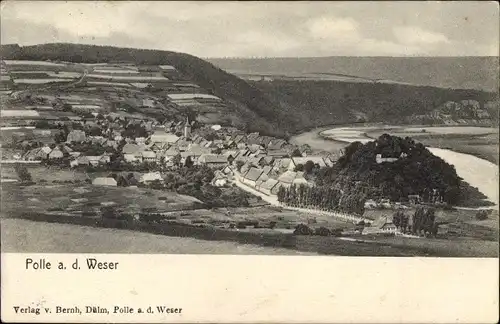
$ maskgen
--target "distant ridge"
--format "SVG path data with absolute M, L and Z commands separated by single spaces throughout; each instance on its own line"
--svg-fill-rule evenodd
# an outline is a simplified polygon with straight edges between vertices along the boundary
M 391 80 L 410 84 L 457 89 L 473 89 L 494 92 L 498 92 L 499 86 L 499 58 L 493 56 L 483 57 L 361 57 L 330 56 L 332 57 L 277 58 L 251 59 L 209 59 L 208 61 L 225 70 L 251 74 L 259 74 L 264 73 L 282 75 L 318 72 L 331 73 L 375 80 Z

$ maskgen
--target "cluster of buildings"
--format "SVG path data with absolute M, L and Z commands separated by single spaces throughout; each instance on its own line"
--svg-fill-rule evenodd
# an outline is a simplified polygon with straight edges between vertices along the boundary
M 430 119 L 438 121 L 446 125 L 477 124 L 489 124 L 492 116 L 489 111 L 493 111 L 498 110 L 499 104 L 498 100 L 494 101 L 488 101 L 481 105 L 477 100 L 466 99 L 459 101 L 448 101 L 426 115 L 418 115 L 411 117 L 417 119 L 426 120 Z

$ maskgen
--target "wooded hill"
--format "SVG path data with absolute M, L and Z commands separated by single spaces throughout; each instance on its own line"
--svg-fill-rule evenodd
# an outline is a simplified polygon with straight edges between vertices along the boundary
M 479 198 L 477 189 L 473 188 L 462 182 L 454 167 L 431 153 L 422 143 L 417 143 L 409 137 L 403 138 L 384 134 L 375 140 L 364 144 L 360 142 L 352 143 L 346 147 L 344 153 L 333 166 L 313 170 L 312 175 L 315 180 L 315 186 L 293 185 L 287 188 L 281 187 L 278 193 L 278 200 L 288 205 L 299 207 L 319 208 L 329 210 L 338 210 L 362 215 L 364 210 L 364 202 L 369 199 L 379 200 L 388 199 L 393 202 L 408 202 L 411 195 L 418 195 L 424 203 L 445 203 L 453 205 L 465 202 L 469 198 L 475 195 L 479 199 L 485 199 L 484 194 Z
M 494 100 L 498 97 L 496 93 L 473 90 L 458 90 L 396 84 L 372 83 L 359 83 L 335 81 L 297 81 L 247 82 L 197 57 L 183 53 L 167 51 L 124 48 L 101 46 L 57 43 L 30 46 L 2 45 L 0 54 L 3 59 L 64 61 L 80 63 L 113 62 L 130 62 L 147 65 L 161 65 L 166 64 L 175 66 L 185 79 L 191 80 L 212 94 L 224 99 L 229 105 L 223 113 L 233 115 L 236 122 L 248 131 L 259 131 L 263 135 L 286 136 L 312 127 L 361 121 L 368 122 L 385 122 L 400 123 L 406 116 L 427 114 L 447 101 L 476 100 L 482 105 L 487 101 Z M 498 110 L 491 115 L 498 116 Z
M 454 167 L 431 153 L 422 143 L 417 143 L 408 137 L 404 138 L 384 134 L 374 141 L 363 144 L 359 142 L 352 143 L 345 148 L 345 153 L 332 168 L 327 168 L 317 179 L 318 185 L 330 185 L 338 188 L 347 193 L 361 194 L 368 198 L 386 198 L 392 201 L 407 201 L 409 195 L 420 195 L 424 201 L 442 201 L 452 204 L 457 204 L 460 197 L 461 180 L 458 176 Z M 381 160 L 377 161 L 377 154 L 382 159 L 393 158 L 395 161 Z

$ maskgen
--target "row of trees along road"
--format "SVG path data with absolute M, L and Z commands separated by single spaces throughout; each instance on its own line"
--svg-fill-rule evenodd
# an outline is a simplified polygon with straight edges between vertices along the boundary
M 363 192 L 353 193 L 345 195 L 338 189 L 326 186 L 309 186 L 302 184 L 298 186 L 294 184 L 287 188 L 281 186 L 278 191 L 277 196 L 278 201 L 286 205 L 295 207 L 320 209 L 330 211 L 341 211 L 354 214 L 362 215 L 364 211 L 364 204 L 366 197 Z

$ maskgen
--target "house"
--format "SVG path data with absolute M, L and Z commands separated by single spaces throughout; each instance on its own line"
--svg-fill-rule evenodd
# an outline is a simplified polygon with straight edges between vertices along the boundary
M 27 152 L 23 157 L 24 160 L 28 161 L 32 161 L 45 159 L 49 156 L 48 155 L 42 148 L 36 148 Z
M 157 152 L 163 150 L 167 150 L 170 146 L 170 144 L 169 143 L 157 142 L 153 142 L 149 147 L 152 151 Z
M 376 157 L 376 163 L 381 164 L 379 163 L 390 162 L 394 162 L 398 160 L 400 158 L 388 157 L 382 157 L 382 155 L 381 154 L 377 154 Z
M 257 177 L 256 183 L 256 187 L 260 186 L 263 183 L 269 179 L 269 176 L 263 172 L 262 172 L 258 178 Z
M 271 178 L 262 183 L 257 187 L 258 190 L 263 193 L 269 195 L 276 195 L 278 191 L 280 186 L 278 181 L 274 179 Z
M 138 163 L 142 162 L 142 152 L 139 152 L 135 153 L 123 154 L 123 157 L 126 162 L 133 163 Z
M 419 204 L 421 202 L 421 198 L 420 195 L 408 195 L 408 199 L 411 205 L 412 204 Z
M 237 148 L 237 144 L 234 140 L 228 139 L 230 140 L 226 140 L 224 144 L 224 147 L 228 149 L 233 149 Z
M 144 146 L 140 146 L 136 144 L 130 143 L 128 143 L 123 146 L 122 151 L 123 154 L 136 154 L 141 152 L 145 150 L 147 148 Z
M 139 181 L 139 182 L 147 184 L 148 183 L 155 181 L 163 181 L 163 179 L 161 176 L 160 172 L 150 172 L 142 175 Z
M 173 146 L 172 146 L 162 154 L 167 159 L 169 159 L 175 156 L 180 154 L 181 153 L 179 149 Z
M 114 148 L 115 150 L 118 149 L 119 145 L 120 145 L 119 141 L 113 140 L 107 140 L 104 144 L 105 146 Z
M 261 136 L 259 142 L 259 144 L 263 146 L 264 148 L 268 147 L 269 143 L 274 140 L 274 138 L 269 136 Z
M 286 141 L 281 139 L 275 139 L 271 141 L 270 141 L 267 146 L 268 150 L 279 151 L 283 149 L 286 143 Z
M 281 158 L 285 158 L 289 156 L 289 152 L 285 150 L 279 149 L 281 150 L 273 150 L 269 149 L 267 152 L 267 156 L 270 156 L 276 158 L 274 159 Z
M 154 100 L 150 98 L 146 98 L 142 100 L 142 107 L 153 108 L 156 106 L 156 100 Z
M 365 227 L 366 233 L 395 233 L 399 231 L 392 221 L 392 217 L 387 215 L 381 215 L 372 223 L 370 227 Z
M 110 177 L 98 177 L 94 179 L 92 183 L 93 185 L 108 186 L 117 186 L 117 182 L 114 178 Z
M 240 170 L 239 170 L 242 175 L 245 175 L 253 166 L 254 165 L 248 162 L 247 162 L 245 163 L 241 166 Z
M 142 160 L 145 162 L 155 162 L 157 160 L 157 156 L 155 152 L 151 151 L 145 151 L 141 152 L 142 156 Z
M 376 208 L 378 207 L 378 203 L 372 199 L 367 199 L 364 204 L 364 208 L 367 209 L 371 209 Z
M 253 154 L 257 155 L 263 148 L 260 144 L 249 144 L 247 148 L 251 153 L 249 154 Z
M 231 163 L 233 162 L 235 158 L 239 155 L 239 151 L 235 150 L 229 150 L 222 153 L 225 157 L 226 156 L 228 162 Z
M 188 144 L 187 150 L 185 152 L 181 152 L 182 161 L 184 162 L 187 157 L 190 156 L 194 162 L 196 162 L 200 156 L 207 154 L 211 154 L 211 150 L 207 148 L 202 147 L 198 145 L 194 144 L 190 143 L 192 144 Z M 227 163 L 227 159 L 225 157 L 225 163 Z
M 240 134 L 236 134 L 232 139 L 233 142 L 237 145 L 245 141 L 245 135 Z
M 263 166 L 265 165 L 261 162 L 265 159 L 262 157 L 252 157 L 252 156 L 247 159 L 247 162 L 255 166 Z
M 266 156 L 268 155 L 264 156 L 262 160 L 261 161 L 261 165 L 267 166 L 271 166 L 273 163 L 275 158 L 271 156 Z
M 137 172 L 120 172 L 115 179 L 117 182 L 118 186 L 137 186 L 141 177 L 141 174 Z
M 202 165 L 205 165 L 211 167 L 224 167 L 228 162 L 227 157 L 223 155 L 211 154 L 202 154 L 198 159 L 198 163 Z
M 262 173 L 263 171 L 262 169 L 254 167 L 251 167 L 248 172 L 247 171 L 242 180 L 242 182 L 251 186 L 255 187 L 258 179 Z
M 286 186 L 289 186 L 293 184 L 298 185 L 305 184 L 303 185 L 308 185 L 308 184 L 307 180 L 303 177 L 303 172 L 297 172 L 289 170 L 282 174 L 278 177 L 278 181 L 282 183 Z
M 86 165 L 84 166 L 90 165 L 90 162 L 87 156 L 80 156 L 70 162 L 70 166 L 73 167 L 75 167 L 81 165 Z
M 217 170 L 214 174 L 214 178 L 212 180 L 211 184 L 214 186 L 218 187 L 222 187 L 226 185 L 228 181 L 228 180 L 225 174 L 221 171 Z
M 49 153 L 48 158 L 51 159 L 57 159 L 65 157 L 63 153 L 59 147 L 56 147 Z
M 90 165 L 95 166 L 101 165 L 104 164 L 109 163 L 109 156 L 106 156 L 100 155 L 98 156 L 86 156 L 86 157 L 88 160 Z
M 289 166 L 291 162 L 291 159 L 289 158 L 281 158 L 279 159 L 275 159 L 273 163 L 273 170 L 276 172 L 281 173 L 289 169 Z
M 229 166 L 226 166 L 226 167 L 222 169 L 222 172 L 228 176 L 232 176 L 234 175 L 234 171 L 231 166 L 227 165 Z
M 161 131 L 155 131 L 150 137 L 150 141 L 154 143 L 158 142 L 163 143 L 173 144 L 177 142 L 180 138 L 174 134 L 170 133 L 166 133 Z
M 86 140 L 86 135 L 84 131 L 80 130 L 73 130 L 68 134 L 66 142 L 70 143 L 73 142 L 82 142 Z

